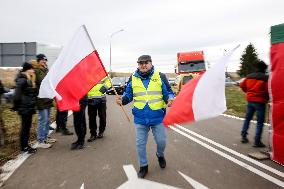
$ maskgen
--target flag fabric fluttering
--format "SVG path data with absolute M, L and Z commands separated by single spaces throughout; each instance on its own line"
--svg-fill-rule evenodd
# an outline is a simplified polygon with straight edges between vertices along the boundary
M 55 96 L 57 103 L 58 107 L 60 111 L 68 110 L 72 110 L 77 111 L 80 109 L 79 100 L 95 85 L 105 77 L 108 75 L 104 67 L 97 51 L 95 48 L 87 31 L 85 25 L 81 25 L 78 29 L 73 37 L 66 46 L 64 46 L 57 59 L 51 67 L 48 73 L 42 82 L 40 87 L 39 94 L 39 98 L 48 98 L 53 99 Z
M 171 107 L 168 112 L 163 121 L 164 125 L 167 126 L 189 122 L 193 122 L 210 118 L 217 116 L 221 114 L 226 110 L 225 87 L 225 71 L 230 58 L 233 53 L 239 46 L 239 45 L 227 54 L 226 54 L 215 64 L 207 71 L 203 74 L 196 77 L 188 82 L 180 92 L 173 102 Z
M 270 139 L 271 153 L 271 159 L 283 165 L 284 165 L 284 144 L 283 146 L 284 140 L 284 82 L 283 78 L 284 70 L 284 22 L 282 24 L 271 26 L 271 40 L 270 57 L 271 67 L 269 87 L 270 91 L 271 109 L 270 113 L 271 123 Z

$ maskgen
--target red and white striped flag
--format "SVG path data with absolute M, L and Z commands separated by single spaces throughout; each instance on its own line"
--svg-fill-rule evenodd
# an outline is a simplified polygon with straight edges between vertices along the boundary
M 84 25 L 77 30 L 75 34 L 71 40 L 62 50 L 59 56 L 55 62 L 51 67 L 49 72 L 42 82 L 40 87 L 39 96 L 41 98 L 52 98 L 56 97 L 58 107 L 60 111 L 68 110 L 72 110 L 76 111 L 80 109 L 79 101 L 88 91 L 102 79 L 108 75 L 97 52 Z
M 207 71 L 203 74 L 196 77 L 188 82 L 183 88 L 179 94 L 174 100 L 170 109 L 163 121 L 164 125 L 168 126 L 170 125 L 188 122 L 192 122 L 210 118 L 217 116 L 226 111 L 225 86 L 225 70 L 229 61 L 229 59 L 233 53 L 239 46 L 238 46 L 232 50 L 232 51 L 225 55 L 215 64 Z

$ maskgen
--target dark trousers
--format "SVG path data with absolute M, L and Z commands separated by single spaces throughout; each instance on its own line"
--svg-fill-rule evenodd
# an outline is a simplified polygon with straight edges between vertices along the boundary
M 56 118 L 57 130 L 63 130 L 61 131 L 68 129 L 66 128 L 68 113 L 68 111 L 62 111 L 60 112 L 57 108 Z
M 104 133 L 106 126 L 106 104 L 105 102 L 101 102 L 95 105 L 89 104 L 88 107 L 89 125 L 90 132 L 91 136 L 96 136 L 97 132 L 97 124 L 96 120 L 97 114 L 99 118 L 99 132 L 100 134 Z
M 73 121 L 75 132 L 78 138 L 77 142 L 83 144 L 84 144 L 86 132 L 86 120 L 85 115 L 86 105 L 80 105 L 80 110 L 75 112 L 74 110 L 73 115 Z
M 246 116 L 241 133 L 241 134 L 244 138 L 249 133 L 247 133 L 251 119 L 253 118 L 254 112 L 256 112 L 257 120 L 256 132 L 255 137 L 255 143 L 256 143 L 260 142 L 263 129 L 264 122 L 265 116 L 265 103 L 249 102 L 248 101 L 247 108 Z
M 23 149 L 29 146 L 28 142 L 30 134 L 30 130 L 32 123 L 32 115 L 31 113 L 29 114 L 23 114 L 19 115 L 21 116 L 21 122 L 20 139 L 20 144 L 21 150 L 25 150 Z

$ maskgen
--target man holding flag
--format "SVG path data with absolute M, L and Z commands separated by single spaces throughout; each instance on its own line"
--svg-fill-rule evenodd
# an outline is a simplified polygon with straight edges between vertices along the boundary
M 158 159 L 161 168 L 166 168 L 166 161 L 164 155 L 166 144 L 166 137 L 165 128 L 162 122 L 165 115 L 165 109 L 167 104 L 170 105 L 174 97 L 173 93 L 167 79 L 165 75 L 155 70 L 152 64 L 151 56 L 147 55 L 143 55 L 138 58 L 138 69 L 134 72 L 129 81 L 125 91 L 122 97 L 117 97 L 115 102 L 119 105 L 125 105 L 129 103 L 134 99 L 133 109 L 134 121 L 136 129 L 136 145 L 140 169 L 138 173 L 138 178 L 144 178 L 148 172 L 148 163 L 147 159 L 146 148 L 148 137 L 148 133 L 151 128 L 155 141 L 157 145 L 157 150 L 156 155 Z

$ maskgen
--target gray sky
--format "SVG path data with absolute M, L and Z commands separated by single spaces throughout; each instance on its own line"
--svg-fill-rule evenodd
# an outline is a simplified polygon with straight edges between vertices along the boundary
M 173 72 L 176 59 L 177 52 L 204 50 L 205 57 L 212 65 L 223 53 L 224 49 L 231 49 L 241 43 L 230 64 L 228 70 L 236 70 L 241 55 L 247 45 L 251 42 L 255 45 L 260 58 L 269 63 L 270 27 L 284 22 L 284 0 L 163 0 L 79 0 L 0 0 L 0 42 L 29 42 L 33 41 L 61 46 L 67 43 L 80 25 L 85 24 L 102 59 L 107 71 L 109 67 L 109 54 L 110 34 L 123 28 L 125 31 L 115 34 L 112 39 L 112 69 L 116 71 L 133 72 L 137 66 L 136 61 L 138 56 L 145 54 L 151 54 L 155 67 L 164 72 Z

